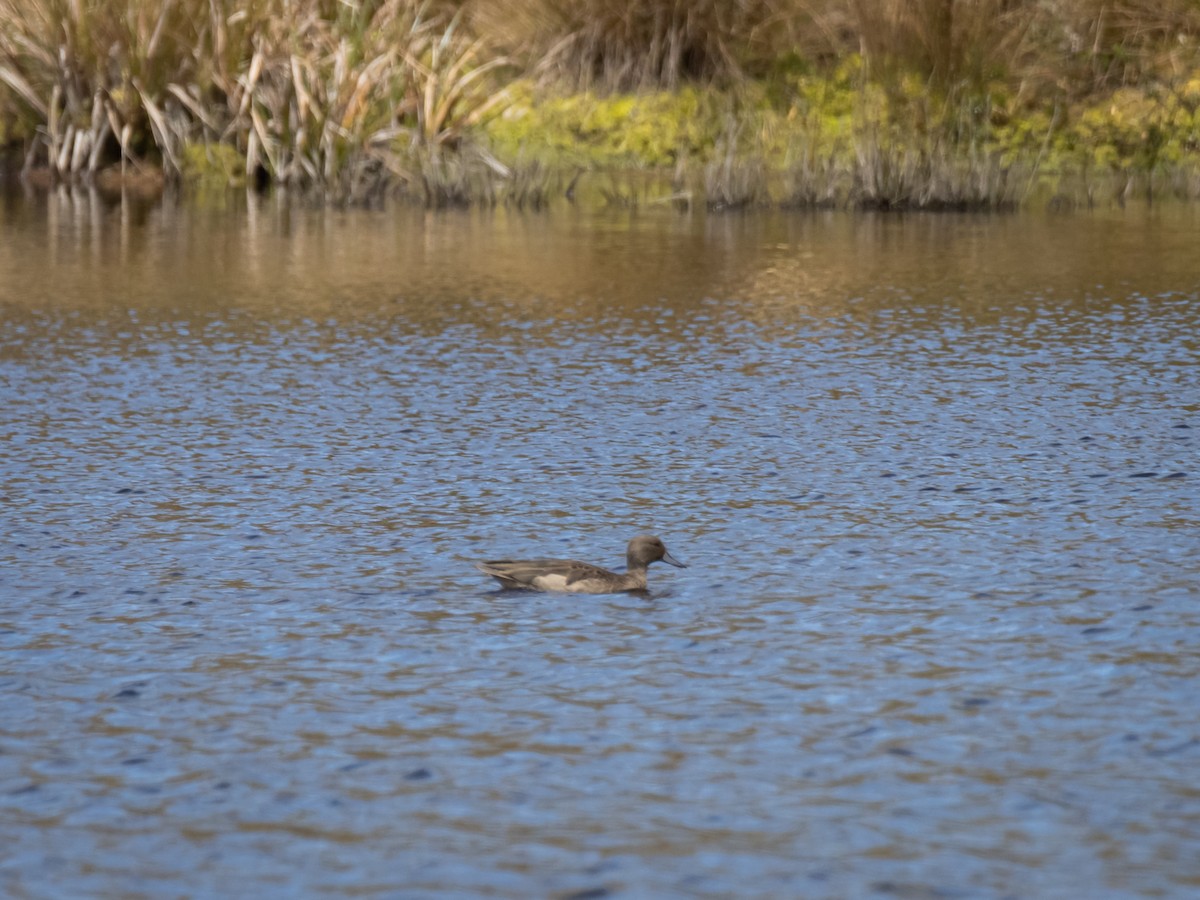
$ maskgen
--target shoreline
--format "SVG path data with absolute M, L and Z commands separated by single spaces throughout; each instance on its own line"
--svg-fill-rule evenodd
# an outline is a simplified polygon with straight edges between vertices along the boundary
M 368 197 L 350 198 L 332 195 L 318 188 L 270 185 L 257 189 L 243 185 L 218 185 L 171 181 L 159 171 L 124 173 L 116 166 L 98 171 L 93 177 L 57 178 L 45 167 L 22 173 L 0 167 L 0 193 L 10 198 L 19 194 L 49 196 L 59 193 L 97 198 L 107 203 L 196 204 L 211 208 L 236 207 L 250 197 L 321 207 L 376 209 L 403 207 L 435 211 L 506 209 L 539 214 L 561 208 L 639 211 L 670 209 L 682 214 L 697 212 L 715 215 L 824 212 L 900 214 L 1010 215 L 1040 211 L 1063 213 L 1142 206 L 1190 204 L 1200 201 L 1200 186 L 1189 184 L 1188 191 L 1152 183 L 1146 178 L 1109 175 L 1086 182 L 1080 179 L 1040 181 L 1020 200 L 997 202 L 989 200 L 934 200 L 922 202 L 885 202 L 834 198 L 811 202 L 792 198 L 762 197 L 736 202 L 711 199 L 700 189 L 681 187 L 673 171 L 632 170 L 546 171 L 535 196 L 520 194 L 513 186 L 500 179 L 479 196 L 432 197 L 397 183 L 378 188 Z
M 0 175 L 37 184 L 73 183 L 213 192 L 230 188 L 285 189 L 336 204 L 368 204 L 399 199 L 432 207 L 505 204 L 534 209 L 595 189 L 604 204 L 667 202 L 722 210 L 762 207 L 1007 210 L 1049 199 L 1079 207 L 1134 198 L 1200 200 L 1200 8 L 1172 1 L 1148 19 L 1130 12 L 1119 23 L 1083 6 L 1017 0 L 996 18 L 977 6 L 937 0 L 872 5 L 830 0 L 821 6 L 771 0 L 720 15 L 721 4 L 701 5 L 680 19 L 678 6 L 657 0 L 565 2 L 562 21 L 538 17 L 558 0 L 448 2 L 383 0 L 332 11 L 313 0 L 264 0 L 264 7 L 227 14 L 206 0 L 126 0 L 75 8 L 58 24 L 42 0 L 0 0 Z M 646 197 L 637 178 L 669 186 Z

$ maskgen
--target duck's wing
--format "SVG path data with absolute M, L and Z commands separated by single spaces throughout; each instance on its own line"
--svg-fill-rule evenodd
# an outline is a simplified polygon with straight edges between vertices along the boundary
M 479 570 L 498 579 L 504 587 L 511 587 L 540 590 L 571 590 L 571 586 L 577 582 L 593 579 L 611 578 L 612 574 L 603 568 L 574 560 L 541 558 L 524 560 L 494 560 L 475 563 Z

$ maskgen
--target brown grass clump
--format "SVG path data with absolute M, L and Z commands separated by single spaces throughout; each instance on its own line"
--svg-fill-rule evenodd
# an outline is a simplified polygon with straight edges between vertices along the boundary
M 757 72 L 788 52 L 820 63 L 858 52 L 878 75 L 898 69 L 925 77 L 942 88 L 985 85 L 996 79 L 1008 79 L 1030 90 L 1060 89 L 1082 91 L 1133 83 L 1143 77 L 1179 71 L 1194 56 L 1200 32 L 1200 5 L 1192 0 L 477 0 L 468 7 L 478 30 L 492 35 L 522 61 L 523 68 L 537 76 L 576 88 L 618 91 L 676 87 L 686 82 L 728 82 Z
M 1059 68 L 1059 77 L 1074 78 L 1076 93 L 1138 84 L 1151 77 L 1170 81 L 1177 78 L 1195 63 L 1197 43 L 1200 39 L 1200 4 L 1190 0 L 1059 0 L 1051 6 L 1054 15 L 1049 25 L 1056 55 L 1048 55 L 1047 63 Z
M 791 4 L 783 0 L 517 0 L 480 0 L 473 12 L 481 28 L 495 34 L 525 60 L 528 68 L 537 76 L 582 89 L 617 91 L 677 87 L 686 82 L 727 82 L 740 76 L 747 62 L 779 49 L 778 26 L 786 24 Z
M 26 168 L 45 167 L 57 178 L 91 178 L 102 166 L 117 161 L 136 170 L 160 165 L 169 178 L 226 159 L 221 147 L 234 149 L 239 162 L 229 177 L 266 179 L 278 184 L 343 190 L 377 179 L 371 173 L 420 180 L 407 164 L 407 149 L 452 145 L 502 101 L 504 95 L 488 88 L 484 78 L 508 60 L 483 53 L 484 43 L 465 34 L 460 16 L 443 5 L 413 0 L 337 3 L 318 0 L 127 0 L 86 4 L 71 0 L 0 0 L 0 88 L 0 113 L 26 144 Z
M 817 0 L 801 4 L 813 12 L 834 53 L 857 51 L 884 75 L 892 67 L 926 76 L 942 89 L 965 85 L 976 89 L 1001 80 L 1027 94 L 1061 93 L 1072 96 L 1137 83 L 1146 78 L 1176 78 L 1195 62 L 1200 30 L 1200 4 L 1190 0 L 922 0 Z
M 891 66 L 923 74 L 943 88 L 959 83 L 982 85 L 1002 71 L 1022 53 L 1033 19 L 1029 4 L 1012 0 L 974 0 L 970 3 L 948 0 L 849 0 L 849 10 L 862 53 L 868 61 L 885 70 Z

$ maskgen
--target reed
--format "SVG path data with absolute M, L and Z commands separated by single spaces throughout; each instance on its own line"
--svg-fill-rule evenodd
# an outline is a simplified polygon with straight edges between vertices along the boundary
M 871 111 L 871 100 L 863 99 L 867 109 L 858 109 L 851 137 L 848 202 L 857 207 L 878 209 L 993 210 L 1013 208 L 1018 201 L 1019 182 L 1003 150 L 995 141 L 990 125 L 991 113 L 985 101 L 916 93 L 899 100 L 896 95 L 879 92 L 873 101 L 883 107 Z
M 747 151 L 740 146 L 743 140 L 742 129 L 736 119 L 730 117 L 724 135 L 717 144 L 711 159 L 704 167 L 703 194 L 707 208 L 711 211 L 735 210 L 765 204 L 771 199 L 768 181 L 768 165 L 760 152 Z
M 956 152 L 937 142 L 914 146 L 888 140 L 872 129 L 857 136 L 849 202 L 859 208 L 887 210 L 947 210 L 974 211 L 1011 209 L 1017 205 L 1018 181 L 999 155 L 974 146 L 964 153 Z
M 401 0 L 339 4 L 311 0 L 127 0 L 91 5 L 67 0 L 0 0 L 0 83 L 9 88 L 0 110 L 26 142 L 25 167 L 45 166 L 55 178 L 88 178 L 113 160 L 140 170 L 159 165 L 173 179 L 210 156 L 188 152 L 190 147 L 232 146 L 245 161 L 235 177 L 258 177 L 282 185 L 354 193 L 386 174 L 404 183 L 421 181 L 409 158 L 425 147 L 451 144 L 503 103 L 504 95 L 488 89 L 483 78 L 508 63 L 503 57 L 480 58 L 484 43 L 463 33 L 460 14 L 442 5 Z
M 836 152 L 822 148 L 818 141 L 806 138 L 790 151 L 785 169 L 786 183 L 783 196 L 780 201 L 784 207 L 794 208 L 821 209 L 837 207 L 844 204 L 843 167 Z

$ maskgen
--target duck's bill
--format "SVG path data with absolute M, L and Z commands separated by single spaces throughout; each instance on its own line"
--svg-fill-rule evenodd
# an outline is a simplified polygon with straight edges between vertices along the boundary
M 668 552 L 664 552 L 662 559 L 662 561 L 679 568 L 687 568 L 687 565 L 679 561 Z

